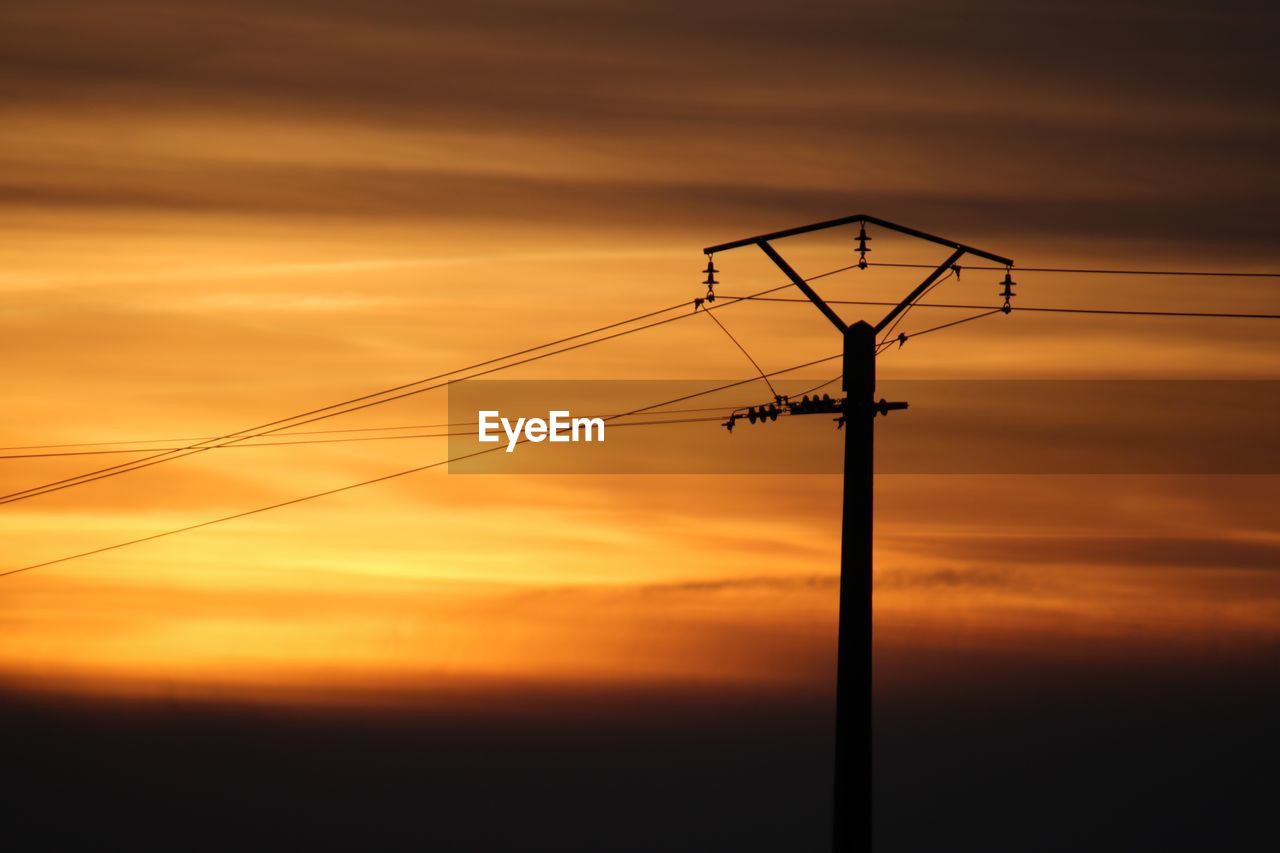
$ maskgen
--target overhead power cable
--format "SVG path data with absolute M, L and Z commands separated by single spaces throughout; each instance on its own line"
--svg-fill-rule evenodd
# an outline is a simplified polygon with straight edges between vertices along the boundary
M 1029 272 L 1075 274 L 1124 275 L 1199 277 L 1272 278 L 1280 278 L 1280 272 L 1197 271 L 1179 270 L 1158 270 L 1046 267 L 1017 267 L 1015 271 L 1023 273 Z M 936 265 L 908 263 L 868 262 L 868 266 L 925 269 L 933 269 Z M 989 265 L 965 265 L 962 269 L 1005 271 L 1006 267 Z
M 171 536 L 314 500 L 437 468 L 504 449 L 502 444 L 392 473 L 260 507 L 129 540 L 54 559 L 0 572 L 2 578 Z M 615 420 L 642 412 L 651 411 L 689 399 L 708 395 L 719 391 L 757 381 L 759 377 L 751 377 L 610 416 L 605 420 Z M 780 375 L 842 358 L 838 354 L 771 372 L 770 376 Z M 686 423 L 698 421 L 721 420 L 717 418 L 677 419 L 670 423 Z M 639 426 L 654 426 L 664 422 L 645 422 L 630 425 Z M 525 443 L 526 439 L 521 439 L 518 443 Z M 621 427 L 628 424 L 614 424 Z
M 74 443 L 7 446 L 0 447 L 0 452 L 23 450 L 55 450 L 65 448 L 105 448 L 124 445 L 145 444 L 157 445 L 167 442 L 191 442 L 213 439 L 209 437 L 185 437 L 123 440 L 108 440 Z M 291 432 L 287 431 L 273 434 L 277 438 L 290 438 L 294 436 L 339 435 L 354 433 L 385 432 L 395 430 L 449 429 L 470 426 L 471 422 L 442 422 L 431 424 L 416 424 Z M 119 450 L 90 451 L 91 454 L 100 452 L 123 453 L 143 453 L 174 449 L 167 447 L 148 447 Z M 662 413 L 679 413 L 719 411 L 724 407 L 703 407 L 695 408 L 665 409 Z M 254 444 L 238 443 L 234 445 L 228 444 L 215 449 L 250 446 L 270 446 L 284 442 L 273 441 Z M 84 455 L 71 453 L 67 454 L 34 454 L 35 456 L 46 455 Z M 0 458 L 25 458 L 21 456 L 0 456 Z
M 156 455 L 104 468 L 0 496 L 0 505 L 125 473 L 180 458 L 209 449 L 217 442 L 231 443 L 246 440 L 377 404 L 366 402 L 464 372 L 504 361 L 614 328 L 687 307 L 691 302 L 681 303 L 569 336 L 422 379 L 363 395 L 340 402 L 223 435 L 174 450 L 162 451 Z M 402 393 L 381 402 L 398 399 L 409 394 Z
M 772 394 L 777 397 L 777 392 L 764 371 L 745 347 L 727 328 L 714 314 L 708 311 L 706 314 L 729 338 L 748 360 L 760 375 L 760 377 L 766 384 Z
M 175 460 L 211 449 L 319 421 L 445 387 L 456 382 L 483 376 L 684 319 L 693 314 L 681 314 L 549 351 L 510 361 L 515 354 L 530 353 L 602 331 L 693 304 L 690 300 L 670 307 L 514 353 L 361 397 L 223 436 L 211 442 L 204 442 L 115 465 L 0 496 L 0 504 L 11 503 Z M 728 299 L 715 306 L 702 309 L 708 312 L 738 304 L 743 299 Z M 760 291 L 751 296 L 761 296 L 791 287 L 791 282 Z M 455 374 L 501 361 L 509 362 L 458 377 Z M 851 269 L 852 265 L 814 275 L 811 281 Z M 437 382 L 448 375 L 456 378 Z
M 451 384 L 446 382 L 404 393 L 396 393 L 466 371 L 493 364 L 653 317 L 687 306 L 689 301 L 671 306 L 443 373 L 214 438 L 177 448 L 147 449 L 157 455 L 134 460 L 0 496 L 0 503 L 9 503 L 91 482 L 218 447 L 227 446 L 394 400 Z M 1130 316 L 1238 319 L 1280 319 L 1280 314 L 1133 310 L 1018 306 L 1013 311 Z M 1138 275 L 1280 277 L 1280 273 L 1166 270 L 1127 270 L 1090 268 L 1024 267 L 1022 271 Z M 476 377 L 661 325 L 690 315 L 677 316 L 518 361 L 452 381 Z M 722 296 L 721 308 L 747 300 L 804 302 L 808 300 L 780 297 L 769 298 L 768 294 L 794 286 L 789 283 L 746 296 Z M 916 302 L 917 307 L 956 309 L 982 309 L 988 306 Z M 812 276 L 805 281 L 812 281 L 855 268 L 855 263 Z M 887 305 L 892 303 L 860 300 L 827 300 L 833 304 Z M 898 264 L 878 263 L 882 266 L 930 267 L 923 264 Z M 985 266 L 974 266 L 969 269 L 1004 269 Z
M 1011 313 L 1026 312 L 1072 313 L 1077 314 L 1165 317 L 1225 319 L 1252 319 L 1275 320 L 1280 319 L 1280 314 L 1264 313 L 1129 310 L 1115 309 L 1018 306 L 1011 306 Z M 725 299 L 811 304 L 807 298 L 757 296 L 747 296 L 724 296 Z M 990 305 L 946 303 L 914 303 L 915 307 L 941 309 L 975 310 L 988 309 Z M 898 304 L 885 301 L 824 299 L 829 304 L 876 306 L 885 306 Z
M 843 372 L 817 385 L 792 395 L 788 395 L 793 398 L 797 396 L 806 396 L 822 389 L 836 382 L 843 378 Z
M 908 334 L 902 333 L 896 338 L 879 342 L 874 353 L 879 354 L 896 343 L 900 346 L 910 339 L 922 335 L 932 333 L 1004 312 L 1002 308 L 994 308 L 968 317 L 941 324 Z
M 914 300 L 906 306 L 904 310 L 895 318 L 877 345 L 877 353 L 892 336 L 895 330 L 920 300 L 925 298 L 938 286 L 956 274 L 956 268 L 954 267 L 938 278 Z
M 406 433 L 370 436 L 347 436 L 332 438 L 289 440 L 275 440 L 263 442 L 244 442 L 222 445 L 209 449 L 230 449 L 380 441 L 404 439 L 421 439 L 476 435 L 479 431 L 472 429 L 427 433 Z M 136 453 L 175 449 L 153 447 L 144 449 L 109 449 L 11 454 L 0 455 L 0 460 L 54 458 L 76 456 Z M 668 414 L 710 412 L 723 412 L 728 406 L 658 410 L 651 414 Z M 436 428 L 470 427 L 474 424 L 468 423 L 436 424 Z M 368 428 L 369 430 L 386 429 L 404 429 L 404 427 L 389 427 L 385 428 Z M 278 438 L 284 438 L 295 433 L 277 433 Z M 424 425 L 413 429 L 428 429 L 431 425 Z M 619 423 L 614 426 L 631 426 L 631 423 Z M 592 414 L 583 417 L 598 417 Z M 650 422 L 636 422 L 643 425 Z
M 164 442 L 190 442 L 205 443 L 219 441 L 264 427 L 303 417 L 348 403 L 360 401 L 496 362 L 651 317 L 677 309 L 690 307 L 691 301 L 684 301 L 675 305 L 566 337 L 434 376 L 373 393 L 256 427 L 218 436 L 142 439 L 71 443 L 10 446 L 0 447 L 0 451 L 33 449 L 82 447 L 125 444 L 154 444 Z M 284 435 L 317 435 L 337 433 L 375 431 L 395 429 L 432 429 L 458 426 L 463 424 L 440 423 L 387 427 L 367 427 L 329 430 L 295 431 L 292 425 L 281 431 Z M 852 264 L 810 276 L 806 281 L 814 281 L 853 269 L 858 265 Z M 787 283 L 758 293 L 750 297 L 723 297 L 735 302 L 790 288 L 793 284 Z M 169 448 L 149 448 L 156 450 Z

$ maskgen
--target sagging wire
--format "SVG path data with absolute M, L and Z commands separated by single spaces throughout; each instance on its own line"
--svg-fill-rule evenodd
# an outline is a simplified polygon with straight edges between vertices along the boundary
M 876 346 L 875 352 L 876 356 L 888 349 L 891 344 L 896 342 L 899 350 L 909 338 L 958 325 L 998 313 L 1008 315 L 1013 311 L 1011 300 L 1016 294 L 1013 289 L 1016 283 L 1011 276 L 1011 267 L 1006 267 L 1004 279 L 1000 283 L 1001 290 L 998 295 L 1004 300 L 1000 307 L 965 318 L 936 326 L 911 334 L 899 333 L 896 338 L 890 338 L 895 328 L 911 309 L 923 299 L 939 284 L 954 274 L 958 281 L 961 273 L 961 267 L 957 264 L 952 267 L 951 271 L 928 288 L 899 315 Z
M 912 335 L 901 334 L 895 339 L 880 342 L 876 347 L 875 354 L 879 355 L 894 343 L 898 343 L 900 348 L 907 339 L 934 332 L 973 321 L 999 313 L 1008 313 L 1005 307 L 998 307 L 968 317 L 931 327 L 911 334 Z
M 760 377 L 766 384 L 773 395 L 779 400 L 781 399 L 765 371 L 760 366 L 749 352 L 742 344 L 727 328 L 717 316 L 713 313 L 708 311 L 703 313 L 712 319 L 716 324 L 729 338 L 748 360 L 760 375 Z
M 959 264 L 954 264 L 947 273 L 936 280 L 897 316 L 877 345 L 877 352 L 887 343 L 892 336 L 894 331 L 915 305 L 926 297 L 938 286 L 949 279 L 954 275 L 957 281 L 960 281 L 961 268 Z M 900 333 L 895 339 L 900 348 L 910 336 Z
M 729 338 L 748 360 L 760 375 L 779 404 L 783 398 L 779 395 L 765 372 L 746 348 L 727 328 L 718 317 L 709 311 L 704 311 Z M 719 283 L 715 280 L 715 275 L 718 271 L 714 266 L 713 256 L 708 253 L 708 264 L 705 270 L 706 278 L 703 283 L 707 286 L 707 292 L 705 296 L 694 300 L 694 309 L 695 313 L 706 304 L 715 301 L 714 286 Z

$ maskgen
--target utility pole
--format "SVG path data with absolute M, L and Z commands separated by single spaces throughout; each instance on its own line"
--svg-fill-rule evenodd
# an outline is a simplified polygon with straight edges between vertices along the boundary
M 843 336 L 843 402 L 825 399 L 793 403 L 782 397 L 776 402 L 795 415 L 839 410 L 845 434 L 841 564 L 840 569 L 832 851 L 838 852 L 872 848 L 872 683 L 873 641 L 872 578 L 875 415 L 908 408 L 906 402 L 875 401 L 877 336 L 951 269 L 959 270 L 959 259 L 969 254 L 1006 267 L 1003 295 L 1006 314 L 1012 294 L 1011 260 L 985 251 L 870 216 L 855 215 L 706 247 L 708 287 L 715 285 L 713 254 L 746 246 L 757 246 L 826 317 Z M 951 254 L 874 326 L 862 320 L 848 325 L 810 286 L 771 245 L 775 240 L 854 224 L 858 225 L 859 268 L 868 267 L 866 225 L 870 224 L 951 249 Z M 769 406 L 769 418 L 762 406 L 759 419 L 776 419 L 779 409 Z M 726 425 L 731 431 L 738 414 L 733 414 Z M 748 416 L 753 424 L 758 418 L 754 410 Z

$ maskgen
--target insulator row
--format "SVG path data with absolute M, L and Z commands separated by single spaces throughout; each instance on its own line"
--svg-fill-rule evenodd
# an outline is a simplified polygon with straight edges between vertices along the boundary
M 724 421 L 723 428 L 733 433 L 733 424 L 745 419 L 746 423 L 753 424 L 757 421 L 761 423 L 766 420 L 778 420 L 778 415 L 782 415 L 782 410 L 778 403 L 770 403 L 766 406 L 752 406 L 745 412 L 736 411 Z M 787 397 L 778 397 L 778 401 L 785 403 Z
M 755 424 L 758 421 L 776 421 L 781 413 L 781 409 L 775 404 L 772 403 L 767 405 L 762 405 L 758 407 L 750 407 L 745 416 L 749 423 Z
M 804 395 L 800 401 L 792 401 L 785 397 L 779 397 L 777 402 L 750 407 L 744 412 L 733 412 L 723 426 L 731 432 L 738 421 L 745 419 L 751 424 L 776 421 L 780 414 L 797 415 L 828 413 L 842 413 L 844 409 L 844 399 L 824 395 Z
M 790 414 L 796 415 L 822 413 L 843 412 L 844 399 L 834 398 L 824 393 L 821 397 L 814 395 L 811 399 L 807 394 L 799 401 L 787 403 Z
M 738 420 L 745 419 L 751 424 L 767 421 L 776 421 L 783 410 L 775 403 L 750 407 L 745 413 L 733 412 L 723 426 L 731 432 Z M 779 398 L 780 402 L 786 398 Z

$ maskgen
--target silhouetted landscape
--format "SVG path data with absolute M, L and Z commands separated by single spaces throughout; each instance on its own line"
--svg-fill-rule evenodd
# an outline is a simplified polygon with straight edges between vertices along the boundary
M 4 694 L 6 830 L 77 848 L 267 848 L 470 849 L 822 851 L 829 842 L 832 709 L 829 696 L 790 698 L 760 692 L 553 691 L 496 697 L 487 709 L 432 710 L 428 705 L 364 711 L 172 701 L 88 701 Z M 937 677 L 909 691 L 882 691 L 876 703 L 876 850 L 1075 851 L 1262 849 L 1274 838 L 1275 766 L 1280 754 L 1272 729 L 1280 707 L 1274 676 L 1280 649 L 1246 663 L 1143 666 L 1061 665 L 1012 654 L 1004 660 L 934 651 L 880 655 L 880 667 L 912 665 Z

